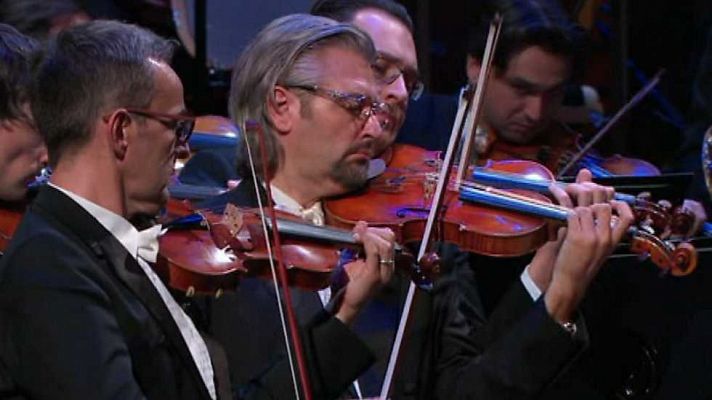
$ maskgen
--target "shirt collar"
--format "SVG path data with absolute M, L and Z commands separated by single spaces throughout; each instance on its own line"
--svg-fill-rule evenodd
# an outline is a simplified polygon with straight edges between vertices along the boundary
M 123 217 L 89 200 L 55 184 L 50 182 L 48 185 L 60 191 L 69 197 L 90 214 L 123 245 L 126 249 L 134 258 L 138 258 L 140 249 L 148 251 L 144 254 L 143 250 L 141 256 L 148 261 L 154 262 L 156 257 L 153 253 L 157 254 L 158 247 L 157 242 L 157 238 L 162 226 L 158 225 L 140 232 L 127 220 Z
M 324 214 L 321 201 L 316 202 L 310 207 L 305 209 L 298 202 L 274 185 L 272 183 L 270 186 L 273 200 L 275 204 L 275 208 L 282 211 L 299 216 L 312 223 L 319 226 L 324 225 Z

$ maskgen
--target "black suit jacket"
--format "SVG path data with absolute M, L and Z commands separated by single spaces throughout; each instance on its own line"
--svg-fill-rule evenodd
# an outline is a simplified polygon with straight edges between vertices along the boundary
M 588 343 L 588 335 L 582 319 L 577 320 L 579 332 L 573 337 L 562 329 L 547 313 L 542 300 L 534 302 L 518 278 L 497 302 L 492 312 L 488 312 L 481 299 L 480 286 L 473 267 L 484 262 L 487 268 L 504 268 L 513 266 L 513 260 L 490 258 L 461 252 L 454 246 L 442 243 L 438 250 L 445 270 L 430 293 L 417 292 L 415 301 L 391 394 L 394 399 L 533 399 L 547 393 L 546 389 L 563 374 Z
M 207 330 L 226 349 L 232 382 L 238 397 L 284 398 L 289 399 L 294 398 L 291 380 L 283 378 L 288 372 L 285 345 L 276 302 L 275 289 L 271 280 L 252 278 L 242 280 L 236 291 L 224 294 L 217 299 L 202 299 L 200 306 L 208 322 Z M 325 311 L 316 292 L 292 288 L 291 293 L 298 322 L 305 327 L 302 336 L 307 361 L 309 365 L 311 382 L 315 398 L 322 399 L 337 397 L 350 388 L 351 383 L 374 361 L 370 350 L 351 329 Z M 205 201 L 196 207 L 219 211 L 228 203 L 249 207 L 257 207 L 257 199 L 252 180 L 243 180 L 237 188 L 222 195 Z
M 44 187 L 28 210 L 0 264 L 0 363 L 13 387 L 12 392 L 22 398 L 43 399 L 209 399 L 209 395 L 177 326 L 159 295 L 136 261 L 115 238 L 78 204 L 56 189 Z

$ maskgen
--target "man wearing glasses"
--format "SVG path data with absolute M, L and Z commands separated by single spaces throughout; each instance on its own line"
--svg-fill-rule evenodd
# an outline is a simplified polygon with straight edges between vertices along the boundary
M 36 199 L 26 213 L 0 265 L 0 365 L 7 371 L 10 383 L 9 393 L 35 399 L 139 399 L 217 399 L 219 381 L 205 341 L 148 264 L 156 260 L 158 230 L 139 231 L 128 221 L 157 214 L 167 201 L 167 186 L 176 157 L 186 152 L 194 121 L 185 114 L 182 84 L 168 64 L 174 46 L 144 29 L 115 22 L 97 21 L 63 31 L 49 46 L 37 69 L 37 85 L 31 97 L 32 114 L 48 146 L 50 163 L 54 170 L 49 185 L 40 189 Z
M 375 155 L 381 155 L 394 141 L 405 119 L 409 99 L 417 100 L 425 88 L 419 78 L 417 58 L 413 35 L 413 23 L 405 8 L 392 0 L 321 0 L 314 3 L 310 14 L 327 17 L 342 22 L 350 23 L 367 33 L 373 42 L 377 52 L 377 57 L 374 61 L 374 69 L 380 82 L 379 98 L 389 106 L 390 122 L 384 129 L 384 134 L 377 139 Z M 197 152 L 181 171 L 180 179 L 185 183 L 208 185 L 223 187 L 227 185 L 229 180 L 235 180 L 243 177 L 232 167 L 225 169 L 217 166 L 234 166 L 236 162 L 234 151 L 230 149 L 214 149 Z
M 377 52 L 374 68 L 379 80 L 383 83 L 379 95 L 391 108 L 392 125 L 386 128 L 378 149 L 380 154 L 393 143 L 405 119 L 409 99 L 417 100 L 423 92 L 423 85 L 419 78 L 416 50 L 413 38 L 413 23 L 404 6 L 392 0 L 319 0 L 312 6 L 311 14 L 328 17 L 338 21 L 350 23 L 367 33 L 373 42 Z
M 376 55 L 371 41 L 364 33 L 347 24 L 340 24 L 330 19 L 306 15 L 291 15 L 273 21 L 260 32 L 237 61 L 230 99 L 230 114 L 239 127 L 250 121 L 256 121 L 264 128 L 267 158 L 260 157 L 258 132 L 250 130 L 245 133 L 239 156 L 243 180 L 237 188 L 203 205 L 209 207 L 223 205 L 227 202 L 252 208 L 265 193 L 256 194 L 247 154 L 248 143 L 258 171 L 265 161 L 271 177 L 271 193 L 277 208 L 317 225 L 325 224 L 321 200 L 362 186 L 367 179 L 370 160 L 376 153 L 385 131 L 392 123 L 389 107 L 379 99 L 379 84 L 371 67 Z M 317 292 L 295 288 L 291 292 L 300 322 L 315 320 L 305 342 L 314 344 L 306 353 L 316 372 L 311 377 L 318 398 L 334 398 L 346 390 L 358 396 L 361 388 L 354 380 L 373 360 L 371 352 L 349 328 L 358 312 L 381 285 L 389 280 L 393 271 L 392 251 L 393 235 L 389 230 L 360 227 L 355 228 L 360 241 L 364 240 L 366 260 L 343 265 L 350 281 L 342 288 L 328 288 Z M 225 347 L 236 392 L 242 394 L 263 391 L 272 380 L 273 364 L 286 356 L 274 285 L 263 280 L 245 279 L 235 293 L 225 293 L 207 308 L 211 334 Z M 275 398 L 285 398 L 290 395 L 286 390 L 272 393 Z M 265 186 L 262 177 L 258 175 L 258 188 Z

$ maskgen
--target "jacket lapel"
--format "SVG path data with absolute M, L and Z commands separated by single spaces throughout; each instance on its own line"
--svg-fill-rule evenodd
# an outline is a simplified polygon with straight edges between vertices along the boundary
M 52 187 L 46 187 L 41 190 L 33 204 L 33 208 L 47 217 L 54 219 L 85 243 L 99 259 L 105 260 L 106 264 L 114 273 L 139 299 L 163 330 L 167 338 L 173 345 L 188 370 L 196 381 L 198 387 L 202 388 L 203 398 L 210 399 L 209 394 L 190 352 L 176 323 L 156 289 L 143 271 L 138 263 L 126 250 L 121 243 L 92 216 L 70 198 Z

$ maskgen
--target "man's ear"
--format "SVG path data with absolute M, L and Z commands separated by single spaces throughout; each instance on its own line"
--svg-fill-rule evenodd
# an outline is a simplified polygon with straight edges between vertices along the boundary
M 273 126 L 279 134 L 287 134 L 292 131 L 294 122 L 300 113 L 300 100 L 296 95 L 285 88 L 281 86 L 275 86 L 267 104 L 269 116 Z
M 114 154 L 117 158 L 122 160 L 125 158 L 128 148 L 128 141 L 129 131 L 136 128 L 136 121 L 124 110 L 117 110 L 108 116 L 104 117 L 110 143 Z
M 466 66 L 466 73 L 468 78 L 468 82 L 473 84 L 477 83 L 481 68 L 481 64 L 480 60 L 470 55 L 467 55 Z

